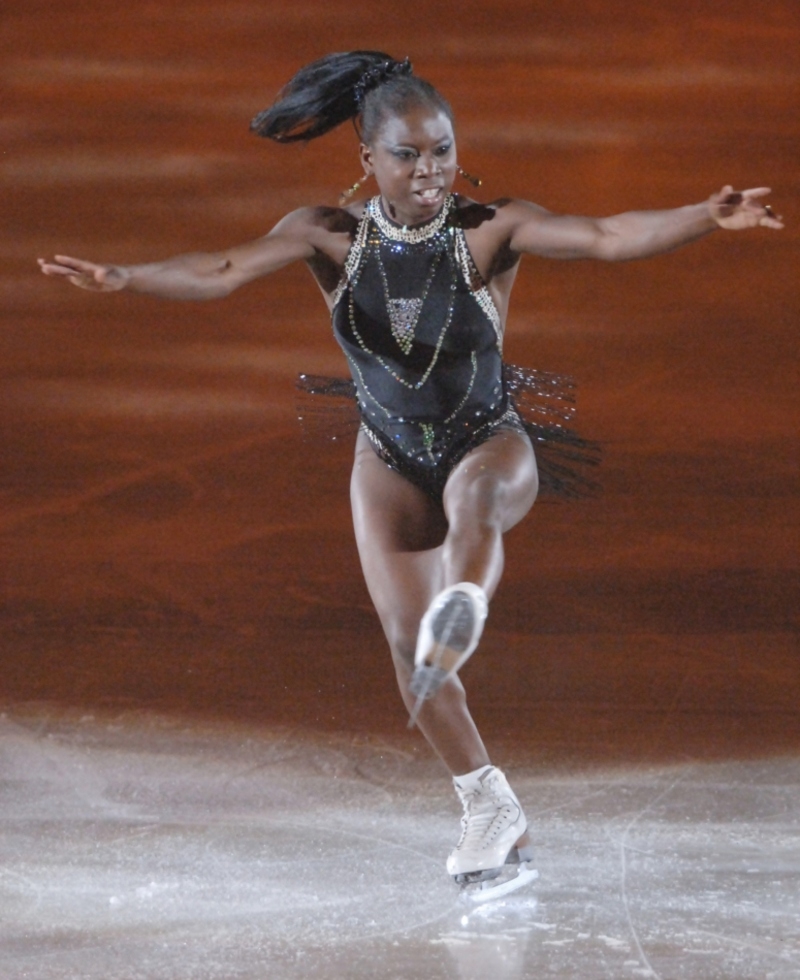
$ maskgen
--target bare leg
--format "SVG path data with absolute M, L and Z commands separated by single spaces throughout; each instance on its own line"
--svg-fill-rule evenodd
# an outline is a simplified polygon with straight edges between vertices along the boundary
M 358 435 L 351 493 L 356 538 L 367 585 L 389 642 L 402 695 L 409 710 L 415 701 L 408 689 L 420 620 L 434 596 L 448 585 L 467 579 L 481 585 L 490 596 L 498 584 L 503 564 L 502 533 L 519 521 L 529 509 L 536 495 L 536 466 L 529 441 L 518 433 L 502 431 L 467 456 L 452 473 L 445 492 L 444 511 L 378 458 L 364 434 Z M 469 712 L 462 683 L 454 676 L 422 707 L 416 723 L 454 776 L 489 763 L 488 755 Z
M 444 506 L 448 527 L 443 552 L 445 586 L 462 581 L 474 582 L 482 587 L 489 598 L 494 594 L 501 577 L 504 561 L 502 535 L 521 520 L 530 510 L 538 492 L 538 479 L 534 454 L 527 438 L 514 431 L 503 430 L 468 454 L 454 470 L 449 479 L 444 494 Z

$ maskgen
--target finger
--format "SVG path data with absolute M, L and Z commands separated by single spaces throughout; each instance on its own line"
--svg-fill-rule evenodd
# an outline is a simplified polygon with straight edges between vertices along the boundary
M 54 258 L 57 263 L 72 268 L 77 271 L 93 274 L 94 270 L 99 268 L 96 263 L 78 259 L 70 256 L 56 254 Z
M 72 268 L 41 259 L 39 259 L 39 264 L 42 272 L 47 275 L 52 276 L 76 276 L 76 270 Z
M 772 192 L 770 187 L 761 187 L 759 188 L 754 188 L 742 191 L 741 193 L 744 199 L 748 200 L 754 198 L 766 196 Z

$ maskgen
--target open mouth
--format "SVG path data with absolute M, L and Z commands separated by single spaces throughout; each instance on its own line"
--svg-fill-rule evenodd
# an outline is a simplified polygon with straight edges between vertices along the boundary
M 439 202 L 441 195 L 441 190 L 440 186 L 435 188 L 427 188 L 420 190 L 414 192 L 416 197 L 424 204 L 431 205 Z

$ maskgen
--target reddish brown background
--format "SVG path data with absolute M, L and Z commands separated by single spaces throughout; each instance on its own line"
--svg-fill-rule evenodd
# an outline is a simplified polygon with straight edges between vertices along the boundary
M 226 245 L 263 234 L 288 208 L 331 201 L 359 175 L 353 134 L 347 128 L 306 149 L 264 145 L 248 134 L 246 123 L 300 64 L 329 50 L 376 46 L 406 56 L 451 98 L 458 120 L 462 164 L 485 178 L 482 194 L 525 196 L 555 210 L 595 213 L 693 203 L 728 181 L 740 187 L 769 183 L 789 227 L 782 233 L 717 234 L 691 248 L 647 262 L 613 266 L 527 261 L 512 305 L 507 353 L 511 360 L 578 376 L 582 432 L 605 443 L 601 498 L 572 504 L 542 504 L 508 540 L 509 562 L 482 652 L 464 673 L 476 715 L 490 736 L 541 760 L 748 755 L 799 748 L 797 629 L 797 387 L 798 7 L 792 0 L 753 4 L 681 0 L 665 5 L 596 2 L 409 5 L 302 1 L 294 4 L 5 1 L 0 62 L 5 87 L 0 165 L 2 484 L 2 702 L 20 712 L 43 702 L 66 709 L 142 709 L 407 737 L 388 657 L 358 569 L 347 505 L 349 445 L 300 445 L 294 407 L 295 374 L 343 370 L 319 295 L 304 268 L 287 270 L 222 302 L 193 305 L 84 294 L 38 276 L 34 258 L 59 251 L 107 261 L 136 261 Z

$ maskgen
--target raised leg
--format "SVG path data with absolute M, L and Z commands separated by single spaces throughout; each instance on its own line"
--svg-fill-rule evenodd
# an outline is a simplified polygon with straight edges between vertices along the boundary
M 378 458 L 364 435 L 359 435 L 351 486 L 351 495 L 356 538 L 367 585 L 389 642 L 403 699 L 410 711 L 416 700 L 408 690 L 420 621 L 434 596 L 448 585 L 465 580 L 477 583 L 491 596 L 499 582 L 503 563 L 502 534 L 526 514 L 536 495 L 536 469 L 530 442 L 518 433 L 502 431 L 467 456 L 452 473 L 444 494 L 444 510 Z M 465 691 L 458 677 L 451 676 L 432 699 L 424 703 L 416 720 L 419 728 L 453 774 L 464 774 L 489 763 L 488 755 L 467 706 Z
M 534 454 L 528 438 L 515 431 L 503 430 L 468 454 L 453 471 L 446 485 L 443 502 L 448 529 L 443 548 L 443 559 L 445 586 L 467 580 L 483 588 L 489 598 L 494 594 L 501 577 L 504 560 L 502 536 L 528 513 L 535 500 L 538 489 L 538 479 Z

